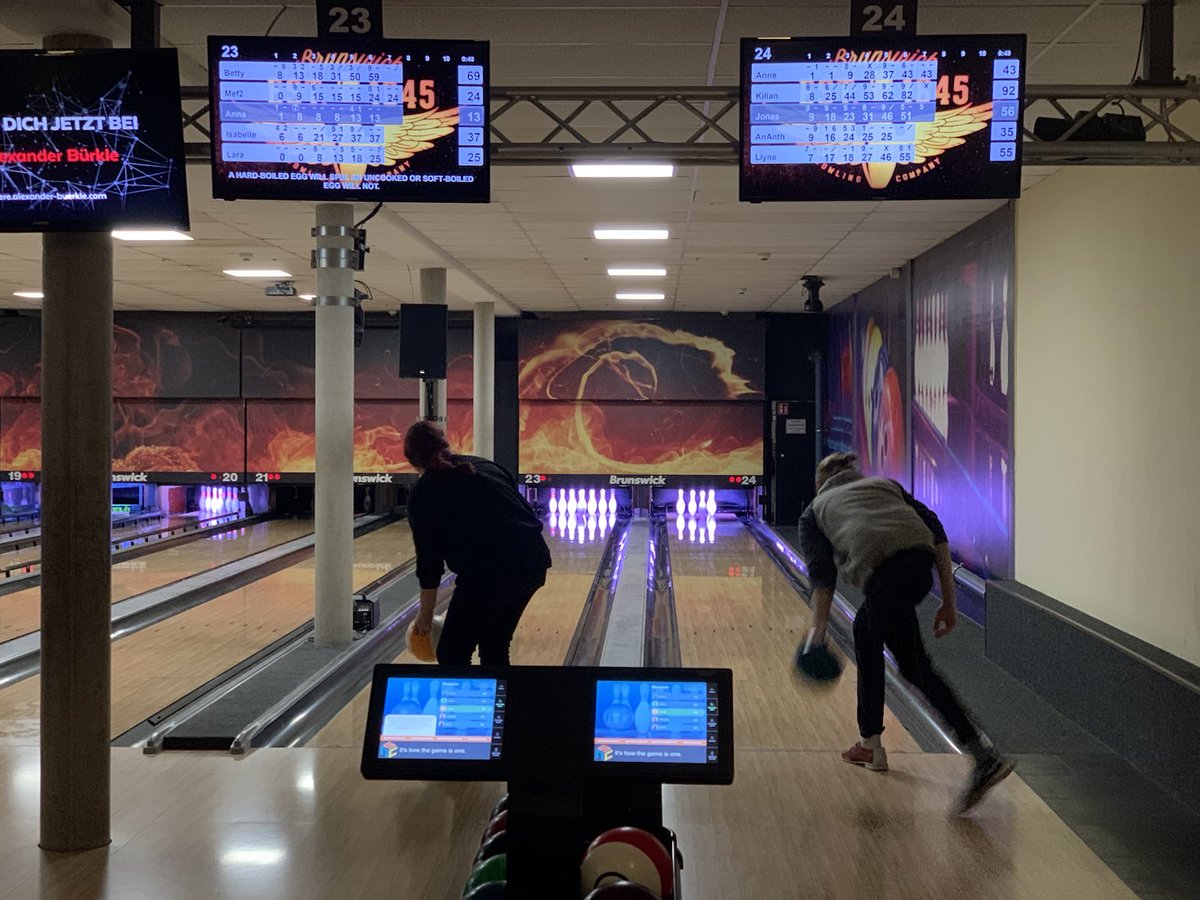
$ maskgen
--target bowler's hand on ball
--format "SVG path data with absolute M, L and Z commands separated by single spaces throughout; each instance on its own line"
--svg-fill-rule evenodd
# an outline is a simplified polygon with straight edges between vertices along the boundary
M 935 616 L 933 629 L 935 638 L 941 638 L 953 631 L 957 623 L 957 613 L 955 608 L 947 605 L 943 604 L 938 610 Z
M 432 628 L 433 617 L 434 613 L 432 608 L 426 608 L 422 607 L 419 611 L 414 622 L 414 632 L 419 635 L 424 635 L 429 634 Z

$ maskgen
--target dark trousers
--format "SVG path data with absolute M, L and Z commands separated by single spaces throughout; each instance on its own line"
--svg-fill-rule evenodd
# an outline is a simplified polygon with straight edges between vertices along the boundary
M 520 619 L 531 598 L 545 583 L 546 569 L 536 569 L 529 573 L 484 580 L 458 577 L 437 648 L 438 663 L 449 665 L 469 665 L 474 651 L 478 646 L 481 664 L 487 666 L 506 666 L 510 664 L 510 644 Z
M 885 671 L 884 666 L 884 647 L 890 650 L 903 678 L 923 694 L 965 747 L 978 744 L 978 732 L 956 695 L 931 663 L 921 636 L 916 607 L 932 588 L 933 553 L 923 550 L 909 550 L 895 555 L 880 565 L 865 587 L 866 600 L 857 612 L 853 627 L 858 675 L 858 719 L 860 734 L 866 738 L 883 732 Z

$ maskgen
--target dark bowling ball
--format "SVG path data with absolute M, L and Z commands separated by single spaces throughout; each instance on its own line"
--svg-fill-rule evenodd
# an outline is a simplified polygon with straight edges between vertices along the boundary
M 475 863 L 477 864 L 495 855 L 507 853 L 507 831 L 500 831 L 490 836 L 483 844 L 480 848 L 475 858 Z
M 595 889 L 586 895 L 585 900 L 661 900 L 660 896 L 642 885 L 631 882 L 621 881 L 603 885 Z
M 506 880 L 505 881 L 492 882 L 481 885 L 465 895 L 464 900 L 505 900 L 507 896 Z
M 795 659 L 795 671 L 812 683 L 825 684 L 835 682 L 842 674 L 842 663 L 823 643 L 815 643 L 814 632 L 810 630 L 798 648 Z
M 495 805 L 492 810 L 490 818 L 494 819 L 502 812 L 508 811 L 509 796 L 506 792 Z

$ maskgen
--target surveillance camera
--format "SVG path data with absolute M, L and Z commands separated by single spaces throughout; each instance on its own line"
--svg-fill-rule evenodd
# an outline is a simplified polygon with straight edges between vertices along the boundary
M 804 308 L 805 312 L 813 312 L 818 313 L 823 312 L 823 305 L 820 299 L 820 289 L 826 284 L 820 277 L 813 275 L 806 275 L 801 280 L 801 284 L 806 293 L 806 298 Z

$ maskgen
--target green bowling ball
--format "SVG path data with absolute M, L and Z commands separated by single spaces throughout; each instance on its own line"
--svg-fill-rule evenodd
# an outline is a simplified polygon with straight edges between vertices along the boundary
M 507 858 L 505 854 L 497 854 L 479 863 L 472 871 L 468 878 L 463 892 L 464 896 L 482 885 L 494 882 L 501 882 L 506 881 Z

